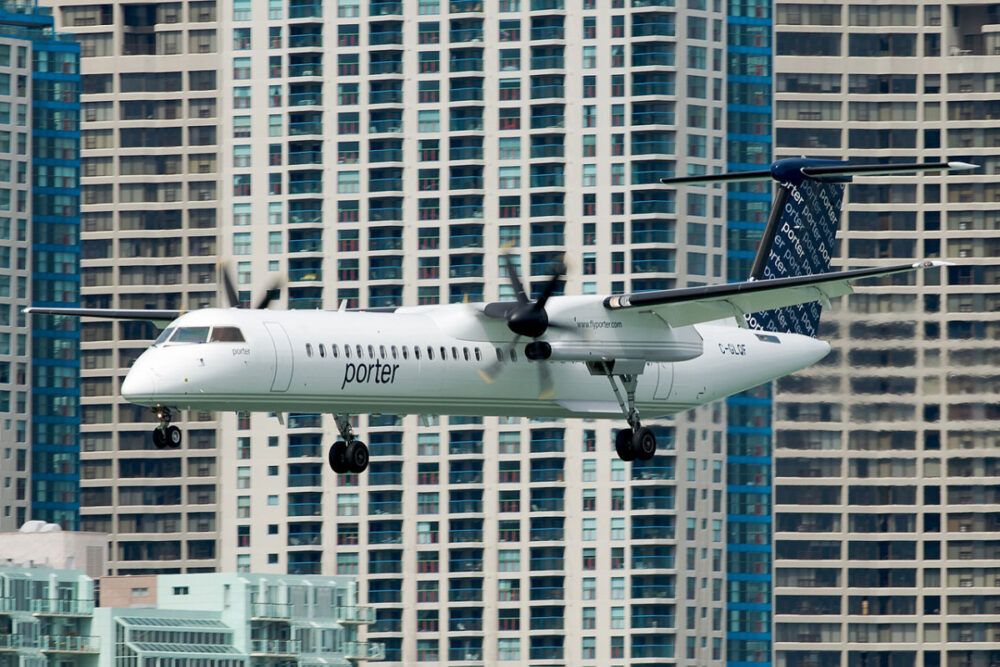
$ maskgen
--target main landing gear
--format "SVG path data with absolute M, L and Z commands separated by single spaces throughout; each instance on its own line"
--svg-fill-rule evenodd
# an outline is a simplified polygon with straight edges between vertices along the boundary
M 615 441 L 616 452 L 621 460 L 626 461 L 640 460 L 645 461 L 651 459 L 656 453 L 656 438 L 652 430 L 641 425 L 638 411 L 635 405 L 635 393 L 638 380 L 638 373 L 613 373 L 609 365 L 604 364 L 604 373 L 609 381 L 630 428 L 621 430 L 617 433 Z M 615 378 L 620 381 L 625 393 L 624 398 Z
M 335 414 L 334 418 L 342 440 L 338 440 L 330 448 L 328 455 L 329 465 L 334 472 L 339 474 L 364 472 L 367 468 L 369 463 L 369 451 L 366 444 L 356 439 L 351 426 L 349 416 Z
M 154 446 L 158 449 L 173 449 L 180 448 L 182 441 L 182 434 L 179 428 L 170 424 L 172 418 L 172 414 L 169 408 L 160 406 L 153 409 L 160 424 L 152 431 L 152 435 Z

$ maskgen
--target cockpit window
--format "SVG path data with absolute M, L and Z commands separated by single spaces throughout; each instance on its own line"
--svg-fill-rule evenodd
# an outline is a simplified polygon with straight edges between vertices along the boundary
M 213 327 L 211 335 L 210 342 L 246 342 L 240 330 L 235 327 Z
M 164 329 L 154 342 L 154 345 L 159 345 L 164 343 L 171 335 L 175 329 L 174 327 L 169 327 Z
M 169 341 L 171 343 L 205 343 L 208 339 L 209 327 L 179 327 Z

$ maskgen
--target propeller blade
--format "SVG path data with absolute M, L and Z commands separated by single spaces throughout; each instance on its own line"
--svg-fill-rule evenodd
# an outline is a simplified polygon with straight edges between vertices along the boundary
M 280 277 L 276 277 L 270 284 L 262 297 L 254 307 L 257 309 L 267 309 L 272 301 L 280 297 L 281 290 L 283 286 L 283 281 Z
M 548 361 L 537 361 L 540 388 L 538 396 L 539 400 L 549 400 L 554 397 L 555 393 L 550 367 Z
M 485 369 L 479 370 L 479 374 L 482 380 L 488 384 L 492 384 L 506 366 L 509 361 L 503 361 L 497 360 Z M 511 351 L 515 348 L 522 336 L 516 336 L 512 342 L 504 349 L 502 355 L 505 360 L 509 360 Z
M 563 278 L 566 268 L 565 264 L 561 260 L 552 267 L 552 273 L 549 280 L 544 287 L 542 293 L 534 305 L 535 309 L 539 310 L 543 310 L 548 300 L 554 293 L 558 289 L 559 283 Z
M 241 307 L 239 296 L 234 283 L 228 269 L 228 265 L 223 262 L 219 262 L 218 269 L 224 290 L 230 307 L 237 308 Z
M 519 304 L 526 304 L 529 300 L 523 286 L 513 262 L 512 256 L 506 252 L 502 257 L 507 271 L 508 277 L 515 291 L 515 295 Z

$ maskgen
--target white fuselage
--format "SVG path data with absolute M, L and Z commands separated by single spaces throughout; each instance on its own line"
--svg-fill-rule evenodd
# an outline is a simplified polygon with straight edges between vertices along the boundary
M 627 361 L 640 369 L 635 401 L 641 416 L 649 418 L 673 414 L 752 387 L 811 365 L 827 354 L 829 344 L 795 334 L 764 334 L 723 322 L 672 329 L 650 312 L 593 310 L 593 317 L 583 317 L 576 297 L 553 298 L 547 307 L 554 322 L 562 309 L 573 314 L 571 325 L 550 330 L 544 339 L 553 345 L 553 358 L 542 363 L 525 359 L 523 338 L 515 345 L 516 362 L 508 358 L 512 336 L 504 322 L 485 319 L 467 305 L 408 308 L 391 313 L 363 312 L 209 309 L 182 315 L 170 327 L 238 327 L 244 342 L 164 343 L 149 348 L 133 365 L 122 386 L 122 397 L 136 404 L 174 408 L 237 411 L 472 415 L 618 417 L 623 415 L 607 377 L 593 372 L 587 361 Z M 553 389 L 541 397 L 539 363 L 549 364 Z M 495 378 L 490 383 L 483 380 L 485 370 Z

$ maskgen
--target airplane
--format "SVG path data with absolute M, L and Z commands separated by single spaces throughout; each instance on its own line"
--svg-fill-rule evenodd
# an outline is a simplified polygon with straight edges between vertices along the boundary
M 29 307 L 27 313 L 154 321 L 166 328 L 132 365 L 120 389 L 124 400 L 153 409 L 159 422 L 152 435 L 156 448 L 180 447 L 183 434 L 170 422 L 176 409 L 283 412 L 324 412 L 332 414 L 341 438 L 328 449 L 328 464 L 338 474 L 363 472 L 369 465 L 369 448 L 353 433 L 350 415 L 368 413 L 538 417 L 624 418 L 628 427 L 617 431 L 616 453 L 623 461 L 648 460 L 656 453 L 656 434 L 641 420 L 670 416 L 804 369 L 825 357 L 832 346 L 815 338 L 822 304 L 852 291 L 854 281 L 949 264 L 940 260 L 829 272 L 844 189 L 854 176 L 971 169 L 976 166 L 958 162 L 865 164 L 806 158 L 777 159 L 767 170 L 660 179 L 664 185 L 708 184 L 767 179 L 779 183 L 748 281 L 613 295 L 556 296 L 566 267 L 556 266 L 536 299 L 530 298 L 509 254 L 502 257 L 515 300 L 363 310 L 271 310 L 272 289 L 255 308 L 243 308 L 228 272 L 220 272 L 230 307 L 191 311 Z

